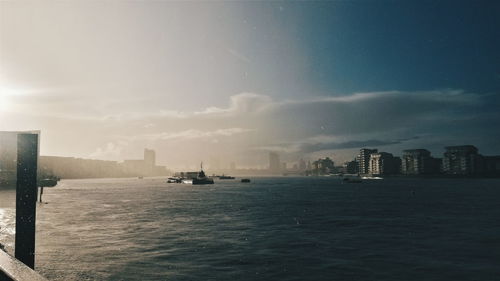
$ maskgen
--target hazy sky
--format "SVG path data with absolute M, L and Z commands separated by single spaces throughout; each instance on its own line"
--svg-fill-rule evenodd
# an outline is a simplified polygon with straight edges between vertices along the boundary
M 268 150 L 279 151 L 285 160 L 330 156 L 339 161 L 349 160 L 360 147 L 374 147 L 399 155 L 403 149 L 427 148 L 440 157 L 446 145 L 475 144 L 485 155 L 500 154 L 500 1 L 415 1 L 255 2 L 86 1 L 0 1 L 0 130 L 42 130 L 41 154 L 117 160 L 142 157 L 143 147 L 156 148 L 158 161 L 171 167 L 183 167 L 204 160 L 227 166 L 233 161 L 239 166 L 266 165 Z

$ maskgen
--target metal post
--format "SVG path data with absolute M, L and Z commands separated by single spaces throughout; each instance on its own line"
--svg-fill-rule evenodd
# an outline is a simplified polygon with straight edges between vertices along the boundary
M 37 190 L 38 135 L 34 134 L 19 134 L 17 141 L 18 150 L 17 155 L 17 178 L 16 201 L 16 223 L 15 246 L 15 257 L 29 267 L 34 269 L 35 251 L 35 232 L 36 212 Z
M 39 202 L 42 203 L 42 199 L 44 186 L 42 186 L 41 185 L 40 190 Z

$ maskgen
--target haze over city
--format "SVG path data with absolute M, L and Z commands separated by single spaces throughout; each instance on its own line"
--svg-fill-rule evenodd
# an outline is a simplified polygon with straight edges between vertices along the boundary
M 365 1 L 362 6 L 346 1 L 320 2 L 172 2 L 150 1 L 138 2 L 106 1 L 34 2 L 1 1 L 0 9 L 0 131 L 41 130 L 41 154 L 111 160 L 140 158 L 145 147 L 156 150 L 157 162 L 168 167 L 184 167 L 215 159 L 227 167 L 231 161 L 241 167 L 258 167 L 267 165 L 269 151 L 277 151 L 286 162 L 328 156 L 338 161 L 352 160 L 361 147 L 375 147 L 398 155 L 403 149 L 426 148 L 439 156 L 447 145 L 474 144 L 485 154 L 500 154 L 500 70 L 499 3 L 494 1 L 452 2 Z

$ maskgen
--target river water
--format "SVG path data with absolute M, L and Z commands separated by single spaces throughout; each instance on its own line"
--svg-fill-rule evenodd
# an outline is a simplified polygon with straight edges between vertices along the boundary
M 281 177 L 277 178 L 255 178 L 248 184 L 232 180 L 216 182 L 214 186 L 194 186 L 164 183 L 163 179 L 128 179 L 62 180 L 56 188 L 44 189 L 44 204 L 37 205 L 36 270 L 51 280 L 499 280 L 500 272 L 500 179 L 415 179 L 397 178 L 342 184 L 338 179 L 305 177 L 301 178 Z M 14 229 L 15 191 L 0 191 L 0 240 L 12 254 Z

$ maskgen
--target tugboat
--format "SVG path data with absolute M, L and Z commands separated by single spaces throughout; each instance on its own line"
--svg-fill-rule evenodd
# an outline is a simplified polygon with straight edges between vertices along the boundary
M 201 163 L 201 169 L 197 176 L 197 177 L 190 179 L 185 179 L 184 178 L 183 183 L 188 184 L 197 185 L 214 184 L 214 180 L 213 179 L 206 176 L 203 170 L 203 163 Z

